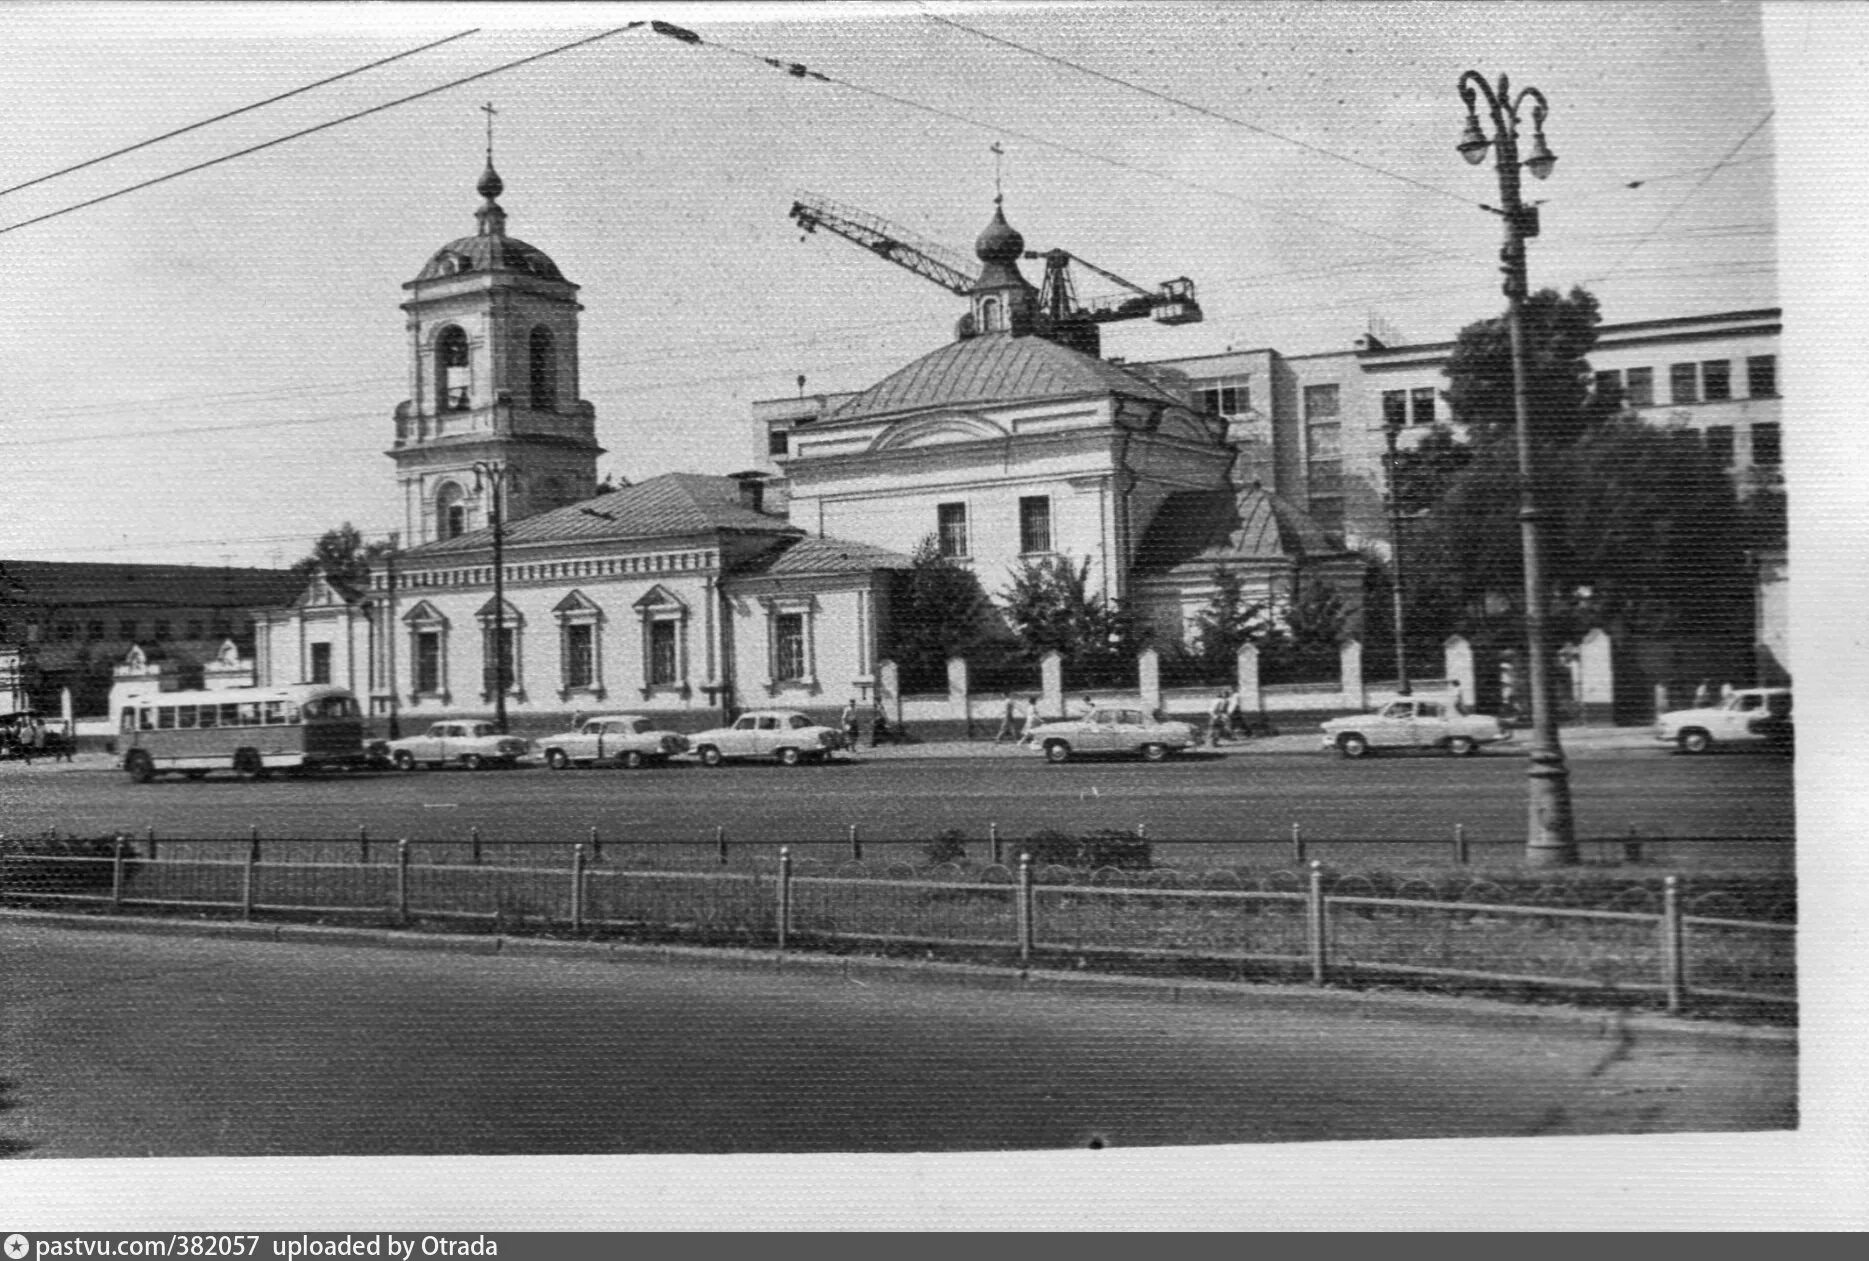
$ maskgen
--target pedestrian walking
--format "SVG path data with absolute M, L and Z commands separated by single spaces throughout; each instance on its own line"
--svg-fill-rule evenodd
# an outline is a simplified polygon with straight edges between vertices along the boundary
M 858 708 L 855 700 L 851 697 L 841 713 L 840 723 L 846 742 L 846 747 L 854 749 L 858 745 L 860 737 Z
M 1039 705 L 1039 697 L 1031 696 L 1024 706 L 1022 726 L 1017 743 L 1021 745 L 1031 744 L 1034 729 L 1040 724 Z
M 1096 707 L 1096 703 L 1091 695 L 1087 694 L 1082 697 L 1081 703 L 1081 711 L 1077 716 L 1080 718 L 1088 718 Z
M 1227 724 L 1229 731 L 1234 737 L 1242 740 L 1248 737 L 1249 732 L 1243 707 L 1243 693 L 1236 688 L 1228 691 Z
M 1706 708 L 1712 706 L 1714 693 L 1711 678 L 1703 678 L 1695 690 L 1692 703 L 1694 708 Z
M 1210 708 L 1210 719 L 1208 727 L 1208 742 L 1211 747 L 1217 748 L 1222 744 L 1223 736 L 1227 724 L 1231 695 L 1229 691 L 1223 690 L 1217 694 Z
M 886 739 L 892 739 L 884 705 L 879 696 L 872 706 L 871 748 L 879 747 Z
M 29 763 L 43 752 L 45 748 L 46 734 L 43 722 L 36 715 L 27 719 L 27 759 Z
M 1016 731 L 1018 705 L 1011 693 L 1008 691 L 1003 693 L 1001 721 L 993 741 L 996 745 L 1004 740 L 1018 740 L 1020 734 Z

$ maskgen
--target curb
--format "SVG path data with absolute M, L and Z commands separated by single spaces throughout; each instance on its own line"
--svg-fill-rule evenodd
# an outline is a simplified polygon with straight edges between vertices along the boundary
M 136 935 L 189 936 L 425 952 L 447 951 L 473 955 L 704 967 L 724 970 L 827 975 L 860 984 L 866 980 L 1024 990 L 1037 993 L 1214 1006 L 1242 1006 L 1262 1011 L 1359 1013 L 1370 1019 L 1406 1019 L 1438 1024 L 1560 1029 L 1590 1037 L 1624 1039 L 1636 1035 L 1693 1041 L 1709 1040 L 1797 1047 L 1800 1036 L 1795 1028 L 1688 1020 L 1653 1014 L 1559 1006 L 1524 1006 L 1475 997 L 1380 990 L 1336 989 L 1276 983 L 1182 980 L 1069 971 L 1029 970 L 945 961 L 761 951 L 736 948 L 429 933 L 291 924 L 259 924 L 126 916 L 100 916 L 0 908 L 0 922 Z

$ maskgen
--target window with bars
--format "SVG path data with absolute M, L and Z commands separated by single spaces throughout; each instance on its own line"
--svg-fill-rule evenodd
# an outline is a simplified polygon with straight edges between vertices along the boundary
M 1048 496 L 1021 497 L 1019 504 L 1020 534 L 1020 551 L 1026 554 L 1051 552 L 1052 548 L 1050 501 Z
M 795 681 L 809 678 L 805 621 L 805 613 L 794 612 L 774 614 L 773 621 L 774 681 Z

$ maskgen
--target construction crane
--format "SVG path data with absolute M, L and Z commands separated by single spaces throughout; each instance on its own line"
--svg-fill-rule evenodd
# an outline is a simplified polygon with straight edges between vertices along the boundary
M 1191 279 L 1179 277 L 1150 290 L 1062 249 L 1024 252 L 1024 258 L 1045 261 L 1045 274 L 1038 293 L 1037 332 L 1096 355 L 1099 341 L 1096 325 L 1148 316 L 1167 326 L 1201 322 L 1202 314 Z M 822 227 L 869 250 L 965 298 L 973 292 L 979 264 L 957 251 L 925 239 L 876 215 L 815 196 L 801 196 L 788 213 L 807 233 Z M 1072 263 L 1119 286 L 1128 292 L 1080 299 L 1070 271 Z

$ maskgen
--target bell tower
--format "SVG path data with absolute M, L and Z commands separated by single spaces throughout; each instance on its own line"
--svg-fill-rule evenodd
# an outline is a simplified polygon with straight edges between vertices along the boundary
M 490 524 L 492 482 L 476 470 L 504 469 L 504 509 L 508 523 L 594 495 L 599 455 L 593 406 L 579 397 L 578 286 L 567 280 L 545 252 L 506 234 L 506 214 L 497 199 L 505 188 L 493 165 L 490 139 L 486 166 L 475 188 L 483 200 L 476 212 L 477 232 L 442 246 L 405 288 L 411 396 L 395 408 L 393 458 L 404 500 L 405 535 L 409 545 L 444 539 Z

